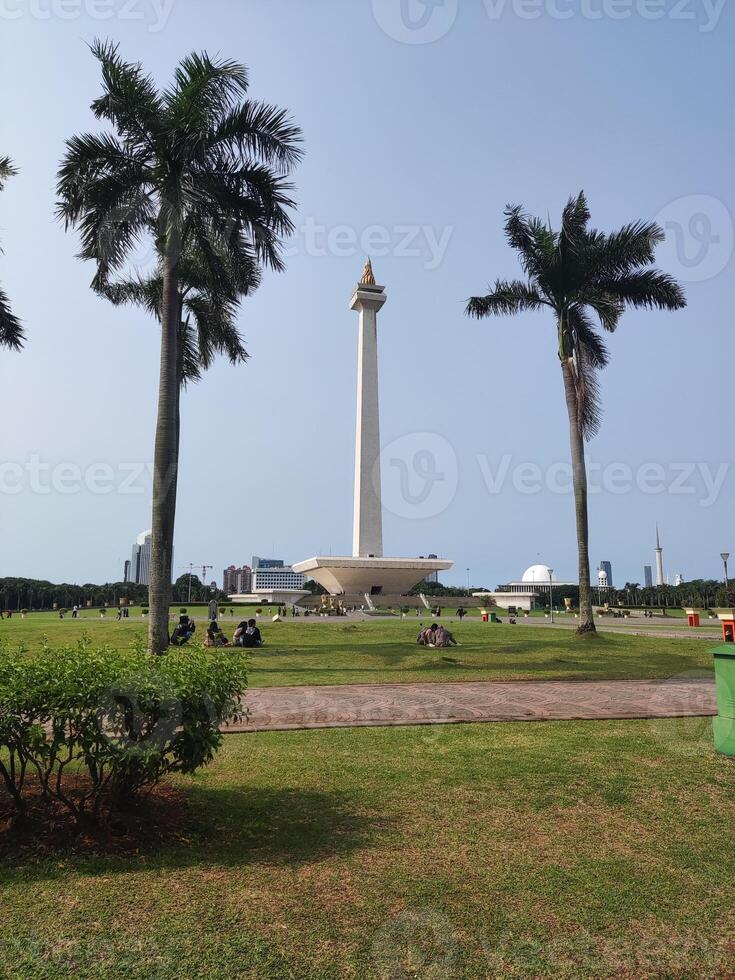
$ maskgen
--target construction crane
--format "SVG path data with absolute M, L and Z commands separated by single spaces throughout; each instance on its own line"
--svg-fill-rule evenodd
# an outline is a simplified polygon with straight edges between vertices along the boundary
M 206 585 L 206 575 L 208 570 L 212 570 L 214 566 L 210 564 L 203 564 L 199 566 L 194 563 L 190 563 L 180 567 L 185 568 L 188 572 L 188 595 L 187 602 L 191 604 L 191 599 L 192 577 L 195 567 L 202 567 L 202 585 Z

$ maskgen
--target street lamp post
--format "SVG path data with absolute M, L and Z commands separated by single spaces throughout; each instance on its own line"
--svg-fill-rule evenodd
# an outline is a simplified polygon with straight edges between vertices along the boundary
M 731 554 L 724 552 L 720 554 L 723 561 L 724 567 L 725 602 L 727 603 L 727 593 L 729 588 L 728 575 L 728 561 Z
M 554 622 L 553 593 L 553 569 L 549 567 L 549 582 L 550 600 L 550 604 L 551 624 L 555 623 Z

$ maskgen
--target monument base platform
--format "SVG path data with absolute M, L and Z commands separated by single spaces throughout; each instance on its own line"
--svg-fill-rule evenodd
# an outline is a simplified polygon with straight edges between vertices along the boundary
M 272 589 L 274 590 L 264 590 L 253 593 L 232 594 L 228 598 L 235 604 L 255 605 L 259 604 L 270 605 L 296 605 L 301 599 L 312 594 L 305 590 Z
M 431 573 L 450 569 L 454 563 L 447 559 L 343 557 L 318 556 L 293 564 L 294 571 L 305 574 L 323 586 L 332 595 L 358 595 L 363 596 L 404 595 Z

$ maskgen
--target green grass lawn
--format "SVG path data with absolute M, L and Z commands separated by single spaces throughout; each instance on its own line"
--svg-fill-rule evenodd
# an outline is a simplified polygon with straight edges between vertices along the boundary
M 594 641 L 578 638 L 568 631 L 474 622 L 450 625 L 461 646 L 441 651 L 416 645 L 417 620 L 411 619 L 356 622 L 340 620 L 261 622 L 267 644 L 263 649 L 251 652 L 251 685 L 260 686 L 315 684 L 578 678 L 629 678 L 664 677 L 712 668 L 711 648 L 717 644 L 697 639 L 673 639 L 602 632 Z M 118 623 L 113 618 L 59 619 L 50 615 L 36 614 L 0 621 L 0 641 L 37 648 L 45 634 L 53 646 L 74 642 L 86 631 L 96 643 L 124 646 L 145 640 L 146 625 L 135 619 Z M 223 629 L 234 629 L 234 623 L 224 622 Z
M 24 857 L 0 862 L 0 975 L 4 978 L 239 978 L 660 977 L 727 977 L 735 968 L 735 854 L 730 833 L 735 820 L 735 764 L 712 752 L 708 721 L 691 720 L 650 722 L 564 722 L 337 730 L 231 736 L 213 765 L 194 777 L 178 778 L 190 822 L 180 842 L 135 855 Z

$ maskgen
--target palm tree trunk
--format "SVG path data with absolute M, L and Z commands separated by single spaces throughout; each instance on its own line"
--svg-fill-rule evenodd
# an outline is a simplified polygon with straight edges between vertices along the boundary
M 579 575 L 579 607 L 580 623 L 577 632 L 582 634 L 589 633 L 596 633 L 592 609 L 592 599 L 590 583 L 588 536 L 587 481 L 584 441 L 578 419 L 578 400 L 573 361 L 569 358 L 563 357 L 561 363 L 570 429 L 570 443 L 573 473 L 573 484 L 575 504 Z
M 176 485 L 178 470 L 178 409 L 179 405 L 178 334 L 179 309 L 178 276 L 179 247 L 177 242 L 169 240 L 164 258 L 159 393 L 154 457 L 151 554 L 149 578 L 149 601 L 150 611 L 148 648 L 150 653 L 163 654 L 169 645 L 169 611 L 172 595 L 172 559 L 176 501 Z

